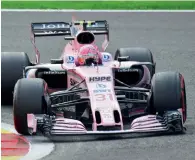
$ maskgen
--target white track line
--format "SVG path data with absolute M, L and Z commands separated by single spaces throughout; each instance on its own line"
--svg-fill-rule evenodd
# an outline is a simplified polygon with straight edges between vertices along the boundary
M 185 12 L 195 12 L 195 10 L 88 10 L 90 9 L 86 10 L 82 10 L 68 9 L 60 9 L 62 10 L 58 9 L 59 10 L 53 9 L 43 9 L 45 10 L 39 9 L 1 9 L 1 12 L 111 12 L 115 13 L 117 12 L 119 13 L 130 12 L 134 13 L 139 12 L 174 12 L 178 13 Z
M 46 137 L 38 136 L 24 136 L 29 140 L 30 144 L 30 149 L 29 153 L 25 156 L 20 159 L 23 160 L 28 160 L 32 159 L 34 160 L 38 160 L 50 154 L 54 149 L 54 144 L 47 139 Z M 19 134 L 15 131 L 14 126 L 13 126 L 9 124 L 3 123 L 1 123 L 1 128 L 2 128 L 11 132 L 14 133 Z

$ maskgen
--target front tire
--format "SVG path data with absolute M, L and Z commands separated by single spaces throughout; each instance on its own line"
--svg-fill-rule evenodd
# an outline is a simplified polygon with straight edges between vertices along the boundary
M 23 78 L 23 79 L 18 80 L 15 86 L 14 93 L 13 105 L 14 125 L 17 132 L 24 135 L 29 135 L 28 127 L 27 122 L 27 115 L 28 113 L 37 114 L 43 114 L 47 112 L 47 103 L 45 98 L 47 95 L 47 86 L 45 82 L 41 79 L 37 78 L 27 79 Z
M 183 123 L 185 123 L 187 117 L 187 113 L 186 94 L 185 83 L 184 78 L 180 73 L 174 72 L 161 72 L 155 74 L 152 80 L 152 87 L 151 106 L 153 111 L 161 113 L 167 111 L 174 111 L 180 109 L 181 109 L 182 113 Z

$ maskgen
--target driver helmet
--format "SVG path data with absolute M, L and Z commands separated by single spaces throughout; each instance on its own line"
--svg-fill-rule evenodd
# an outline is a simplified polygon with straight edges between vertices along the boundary
M 78 55 L 76 59 L 76 66 L 91 66 L 93 64 L 95 65 L 100 64 L 102 63 L 101 58 L 100 52 L 99 52 L 98 48 L 97 48 L 93 45 L 85 45 L 81 47 L 79 51 Z

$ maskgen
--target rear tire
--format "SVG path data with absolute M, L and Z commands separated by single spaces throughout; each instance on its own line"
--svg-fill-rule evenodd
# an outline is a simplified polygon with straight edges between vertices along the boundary
M 45 82 L 41 79 L 37 78 L 27 79 L 24 78 L 19 80 L 18 81 L 15 86 L 14 93 L 13 107 L 14 123 L 16 131 L 21 134 L 25 135 L 29 135 L 27 123 L 27 115 L 28 113 L 39 114 L 43 114 L 47 112 L 47 103 L 45 98 L 47 95 L 47 87 Z
M 130 57 L 130 61 L 147 62 L 151 62 L 149 63 L 155 64 L 153 58 L 152 52 L 149 49 L 145 48 L 120 48 L 119 50 L 118 48 L 115 54 L 114 59 L 115 60 L 119 59 L 117 58 L 119 57 L 128 56 Z M 151 78 L 152 78 L 155 72 L 155 67 L 154 67 L 150 65 L 146 65 L 148 68 L 150 72 L 151 76 Z
M 13 93 L 14 87 L 18 79 L 22 78 L 23 76 L 23 71 L 24 67 L 31 65 L 30 61 L 27 54 L 22 52 L 2 52 L 1 55 L 1 60 L 2 74 L 2 89 L 2 103 L 5 104 L 11 104 L 13 100 Z
M 152 87 L 151 106 L 153 111 L 161 113 L 165 111 L 172 111 L 180 109 L 182 109 L 183 121 L 184 122 L 186 121 L 187 115 L 186 95 L 185 85 L 184 78 L 180 73 L 174 72 L 159 72 L 161 73 L 157 73 L 153 76 L 152 83 Z

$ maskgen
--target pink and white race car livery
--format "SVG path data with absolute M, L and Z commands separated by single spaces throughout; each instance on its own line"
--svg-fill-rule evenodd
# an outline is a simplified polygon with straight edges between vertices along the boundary
M 32 41 L 36 54 L 36 62 L 25 67 L 23 71 L 23 78 L 19 79 L 15 85 L 14 92 L 13 108 L 14 112 L 14 121 L 15 127 L 18 133 L 26 135 L 42 132 L 45 135 L 51 138 L 75 135 L 111 135 L 150 132 L 183 132 L 185 129 L 184 124 L 186 120 L 186 99 L 184 78 L 179 72 L 161 72 L 155 73 L 155 63 L 151 51 L 145 48 L 118 48 L 114 54 L 106 51 L 109 41 L 109 26 L 107 20 L 89 21 L 77 21 L 73 20 L 72 22 L 55 22 L 31 23 Z M 69 41 L 64 48 L 63 52 L 59 59 L 51 59 L 51 63 L 40 63 L 40 53 L 35 44 L 35 38 L 41 36 L 65 36 L 64 39 Z M 104 35 L 104 40 L 100 48 L 95 41 L 97 35 Z

